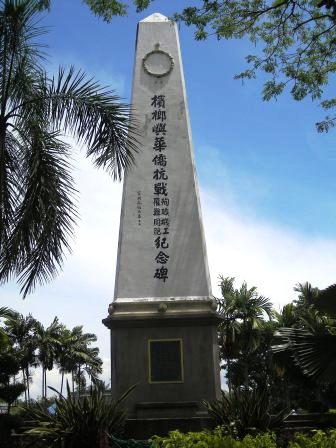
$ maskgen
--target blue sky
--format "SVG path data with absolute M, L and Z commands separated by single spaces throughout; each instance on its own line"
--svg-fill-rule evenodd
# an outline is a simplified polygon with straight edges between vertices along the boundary
M 325 135 L 317 134 L 314 123 L 324 117 L 323 111 L 310 100 L 296 102 L 286 93 L 277 100 L 265 103 L 261 98 L 263 76 L 243 84 L 232 77 L 245 68 L 244 56 L 256 50 L 247 41 L 221 41 L 211 38 L 204 42 L 196 42 L 193 37 L 193 30 L 180 25 L 180 37 L 195 154 L 199 179 L 210 270 L 215 295 L 218 274 L 236 276 L 238 283 L 246 279 L 250 285 L 258 286 L 260 293 L 270 297 L 278 308 L 296 297 L 292 292 L 295 283 L 308 280 L 321 288 L 335 282 L 336 252 L 336 178 L 334 171 L 336 162 L 335 131 Z M 0 288 L 0 306 L 10 306 L 26 315 L 28 311 L 48 325 L 56 314 L 68 326 L 84 324 L 84 330 L 97 333 L 102 355 L 108 367 L 109 343 L 107 330 L 101 324 L 113 295 L 115 261 L 120 208 L 121 184 L 115 184 L 103 173 L 94 171 L 88 162 L 76 155 L 75 173 L 80 192 L 80 208 L 81 220 L 74 245 L 74 252 L 65 263 L 63 271 L 53 283 L 37 290 L 23 302 L 14 284 Z M 49 45 L 49 71 L 55 70 L 60 63 L 67 66 L 72 64 L 114 88 L 126 101 L 130 101 L 136 27 L 137 22 L 156 10 L 168 16 L 187 2 L 179 0 L 157 0 L 149 10 L 137 15 L 132 6 L 128 18 L 116 18 L 110 25 L 95 17 L 80 0 L 53 0 L 51 13 L 44 15 L 43 24 L 51 28 L 43 40 Z
M 275 101 L 263 102 L 260 95 L 263 79 L 262 74 L 255 80 L 242 83 L 233 79 L 234 74 L 239 72 L 246 66 L 244 56 L 257 50 L 246 41 L 219 41 L 213 37 L 204 42 L 196 42 L 193 38 L 193 29 L 180 26 L 180 35 L 196 157 L 200 181 L 216 189 L 221 189 L 224 181 L 229 183 L 241 207 L 253 210 L 255 214 L 273 222 L 297 229 L 308 235 L 333 237 L 336 221 L 335 193 L 336 181 L 333 171 L 336 155 L 333 132 L 328 135 L 318 135 L 313 124 L 323 117 L 323 111 L 309 99 L 301 102 L 294 102 L 287 93 Z M 105 82 L 115 86 L 120 94 L 128 101 L 130 95 L 135 33 L 138 20 L 157 10 L 168 16 L 188 1 L 154 1 L 153 7 L 140 15 L 131 6 L 129 18 L 115 18 L 111 24 L 106 24 L 93 16 L 79 0 L 57 0 L 44 22 L 50 26 L 50 33 L 46 35 L 51 63 L 75 64 Z M 209 174 L 208 159 L 216 159 L 216 163 L 226 168 L 224 173 L 220 168 L 215 176 Z M 257 184 L 251 189 L 251 182 Z

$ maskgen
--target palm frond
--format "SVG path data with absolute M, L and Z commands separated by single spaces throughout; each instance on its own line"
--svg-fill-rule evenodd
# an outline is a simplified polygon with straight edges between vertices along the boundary
M 81 143 L 87 146 L 87 157 L 92 158 L 95 165 L 104 168 L 116 179 L 121 179 L 124 170 L 129 168 L 134 161 L 134 154 L 137 150 L 137 142 L 134 119 L 130 118 L 131 108 L 120 102 L 120 98 L 112 91 L 104 88 L 95 80 L 86 76 L 84 72 L 76 71 L 72 66 L 67 72 L 61 67 L 57 76 L 49 82 L 46 76 L 41 78 L 40 90 L 43 94 L 45 101 L 44 107 L 54 128 L 61 128 L 70 133 Z
M 222 297 L 226 297 L 226 295 L 232 295 L 234 292 L 234 282 L 235 278 L 233 277 L 225 277 L 222 275 L 220 275 L 219 278 L 220 281 L 218 285 L 221 289 L 221 291 Z
M 13 275 L 18 279 L 24 297 L 33 290 L 37 283 L 45 283 L 54 277 L 62 266 L 64 255 L 70 251 L 70 242 L 77 213 L 74 203 L 75 190 L 71 175 L 69 147 L 59 138 L 66 133 L 72 134 L 79 143 L 87 146 L 87 155 L 97 167 L 103 167 L 116 179 L 121 179 L 123 174 L 134 162 L 138 143 L 134 120 L 131 116 L 131 108 L 122 102 L 114 93 L 80 71 L 60 69 L 58 74 L 50 79 L 43 67 L 44 57 L 43 46 L 36 39 L 47 30 L 40 26 L 38 12 L 50 3 L 45 0 L 0 0 L 0 200 L 0 282 L 7 282 Z
M 11 274 L 19 275 L 19 280 L 22 285 L 21 291 L 24 297 L 33 290 L 37 281 L 41 283 L 46 282 L 51 279 L 62 265 L 64 247 L 70 252 L 69 239 L 72 235 L 74 222 L 77 215 L 73 199 L 75 191 L 72 178 L 69 173 L 70 168 L 69 161 L 68 146 L 58 138 L 58 133 L 46 132 L 39 128 L 33 126 L 27 136 L 30 145 L 26 153 L 26 182 L 21 203 L 16 212 L 15 219 L 15 224 L 8 242 L 6 252 L 0 257 L 0 279 L 7 278 Z
M 313 377 L 321 381 L 332 383 L 336 381 L 335 375 L 336 367 L 336 336 L 326 331 L 324 333 L 315 333 L 308 329 L 286 328 L 280 328 L 276 334 L 277 345 L 272 346 L 273 353 L 280 353 L 284 351 L 288 351 L 294 361 L 302 370 L 307 375 Z
M 14 318 L 17 316 L 17 312 L 7 307 L 0 307 L 0 319 L 7 319 Z
M 20 164 L 18 147 L 20 149 L 17 140 L 12 134 L 6 133 L 5 126 L 4 124 L 0 122 L 0 245 L 2 254 L 7 248 L 7 243 L 10 236 L 16 208 L 18 205 L 18 186 L 21 182 L 20 175 Z

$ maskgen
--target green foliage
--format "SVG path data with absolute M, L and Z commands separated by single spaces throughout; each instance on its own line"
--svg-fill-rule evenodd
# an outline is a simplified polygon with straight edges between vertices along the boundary
M 298 433 L 295 437 L 294 441 L 289 443 L 289 448 L 336 448 L 336 430 L 333 430 L 326 432 L 319 430 L 318 429 L 313 436 L 305 434 Z
M 3 328 L 0 327 L 0 352 L 7 349 L 8 343 L 8 337 L 6 333 Z M 7 307 L 0 307 L 0 319 L 7 319 L 13 317 L 15 314 L 15 312 Z
M 219 427 L 212 431 L 204 431 L 196 433 L 190 433 L 184 434 L 177 431 L 173 431 L 169 433 L 168 437 L 161 437 L 155 436 L 151 439 L 153 448 L 191 448 L 195 447 L 200 448 L 277 448 L 277 443 L 275 435 L 269 432 L 255 435 L 247 435 L 241 440 L 237 440 L 227 434 Z M 318 430 L 311 434 L 304 434 L 300 433 L 296 434 L 294 440 L 289 442 L 288 448 L 336 448 L 336 430 L 325 432 Z
M 126 5 L 118 1 L 114 0 L 84 0 L 94 14 L 102 18 L 105 22 L 110 22 L 113 16 L 123 16 L 127 14 L 127 9 Z
M 294 301 L 293 305 L 292 314 L 294 321 L 291 326 L 287 326 L 290 321 L 283 322 L 283 328 L 279 328 L 275 335 L 276 337 L 272 349 L 277 357 L 285 353 L 289 354 L 296 365 L 302 370 L 304 374 L 319 381 L 326 383 L 335 383 L 336 355 L 336 334 L 335 319 L 321 313 L 324 311 L 331 315 L 334 315 L 335 284 L 324 290 L 320 290 L 312 287 L 310 283 L 307 282 L 303 284 L 299 283 L 293 288 L 299 294 L 298 299 Z
M 241 439 L 247 434 L 265 431 L 277 428 L 281 426 L 285 418 L 289 413 L 286 409 L 274 416 L 270 414 L 270 398 L 267 391 L 237 389 L 227 394 L 223 392 L 221 398 L 210 403 L 206 402 L 204 403 L 210 415 L 215 419 L 216 423 L 222 427 L 230 434 Z
M 219 276 L 222 298 L 217 299 L 218 311 L 222 319 L 218 329 L 218 336 L 221 360 L 226 370 L 229 388 L 243 384 L 247 387 L 251 384 L 251 371 L 255 365 L 255 354 L 263 342 L 264 336 L 267 326 L 266 315 L 270 319 L 274 314 L 271 301 L 267 298 L 259 294 L 256 287 L 249 288 L 244 281 L 240 288 L 234 288 L 234 278 Z
M 137 144 L 133 125 L 130 120 L 130 107 L 122 103 L 112 90 L 102 86 L 83 72 L 72 67 L 68 70 L 60 68 L 57 74 L 50 78 L 42 65 L 45 60 L 44 47 L 37 40 L 46 30 L 39 26 L 41 5 L 38 0 L 7 0 L 0 3 L 0 154 L 0 283 L 6 282 L 13 278 L 17 279 L 24 297 L 34 290 L 35 286 L 50 281 L 62 265 L 65 252 L 71 251 L 70 242 L 78 215 L 75 202 L 76 190 L 71 173 L 71 147 L 62 140 L 64 134 L 71 134 L 77 142 L 86 146 L 86 156 L 91 159 L 95 166 L 103 168 L 111 174 L 114 179 L 120 179 L 124 171 L 132 165 Z
M 123 429 L 126 417 L 126 411 L 120 407 L 126 396 L 134 389 L 134 385 L 121 397 L 115 401 L 104 395 L 104 390 L 101 385 L 93 389 L 91 394 L 80 399 L 71 394 L 69 385 L 67 384 L 68 399 L 61 395 L 56 401 L 56 415 L 50 415 L 44 408 L 26 409 L 31 419 L 36 422 L 36 427 L 26 432 L 41 438 L 45 438 L 50 441 L 51 446 L 57 446 L 58 443 L 63 442 L 65 448 L 99 448 L 101 441 L 107 437 L 107 434 L 120 434 Z
M 116 0 L 82 0 L 90 9 L 93 14 L 101 18 L 106 22 L 110 23 L 114 16 L 123 16 L 127 15 L 128 9 L 129 4 Z M 152 0 L 133 0 L 134 5 L 136 6 L 137 12 L 139 12 L 147 8 L 150 4 Z M 37 0 L 40 10 L 48 9 L 49 10 L 51 6 L 52 0 Z
M 321 106 L 327 110 L 335 107 L 336 98 L 324 98 L 324 91 L 330 80 L 336 71 L 336 2 L 332 0 L 253 0 L 195 1 L 190 0 L 190 4 L 172 17 L 177 21 L 182 21 L 188 26 L 195 26 L 195 39 L 202 40 L 214 35 L 219 39 L 240 39 L 246 37 L 254 44 L 258 44 L 257 54 L 245 56 L 249 67 L 234 77 L 238 80 L 255 78 L 258 71 L 264 72 L 268 78 L 265 82 L 262 93 L 263 99 L 267 101 L 280 95 L 285 89 L 289 89 L 294 100 L 299 101 L 309 96 L 314 100 L 321 100 Z M 114 16 L 123 16 L 127 14 L 128 4 L 117 0 L 83 0 L 91 9 L 93 13 L 109 23 Z M 336 116 L 330 115 L 316 125 L 319 132 L 326 132 L 335 125 Z M 153 0 L 132 0 L 137 10 L 141 11 L 147 8 Z M 50 7 L 51 0 L 40 0 L 41 7 Z
M 9 405 L 13 403 L 25 390 L 25 386 L 21 383 L 16 383 L 18 384 L 1 384 L 0 387 L 0 400 L 2 400 L 9 404 Z
M 275 353 L 282 351 L 288 351 L 296 363 L 306 375 L 313 377 L 323 382 L 331 383 L 335 383 L 336 355 L 336 336 L 328 331 L 325 326 L 324 331 L 317 332 L 313 330 L 306 329 L 286 328 L 282 328 L 277 331 L 277 339 L 281 343 L 273 348 Z
M 57 352 L 57 361 L 62 378 L 61 391 L 62 394 L 64 375 L 66 373 L 72 373 L 73 383 L 72 388 L 74 392 L 74 382 L 76 382 L 78 386 L 78 393 L 80 393 L 81 386 L 85 387 L 86 383 L 82 373 L 86 372 L 92 380 L 97 381 L 98 374 L 102 372 L 102 360 L 98 357 L 99 349 L 96 347 L 89 347 L 91 343 L 97 340 L 96 334 L 87 333 L 83 333 L 83 326 L 75 326 L 71 331 L 63 327 L 59 337 L 59 346 Z
M 25 385 L 19 382 L 14 382 L 10 380 L 17 375 L 20 369 L 20 363 L 17 355 L 18 355 L 13 346 L 13 344 L 6 333 L 4 332 L 6 335 L 6 345 L 0 343 L 0 400 L 4 401 L 8 406 L 8 413 L 12 403 L 26 390 Z M 7 314 L 7 316 L 13 316 L 12 312 L 11 314 Z
M 79 325 L 69 330 L 55 317 L 50 325 L 46 328 L 31 315 L 26 316 L 7 309 L 0 309 L 0 314 L 6 319 L 2 327 L 0 324 L 0 335 L 4 334 L 3 342 L 0 346 L 0 398 L 9 398 L 19 394 L 24 390 L 26 405 L 30 400 L 31 367 L 42 366 L 42 400 L 46 402 L 47 390 L 47 372 L 58 366 L 61 374 L 61 394 L 65 373 L 72 373 L 72 390 L 75 391 L 75 382 L 78 386 L 78 396 L 86 385 L 87 377 L 93 382 L 97 382 L 98 376 L 102 371 L 102 361 L 99 356 L 99 349 L 90 345 L 98 339 L 95 334 L 83 332 L 83 327 Z M 22 374 L 24 385 L 19 385 L 17 377 L 20 370 Z
M 234 278 L 220 276 L 220 285 L 223 298 L 217 299 L 218 311 L 222 318 L 218 331 L 221 364 L 221 368 L 225 370 L 229 391 L 244 386 L 245 390 L 265 390 L 271 398 L 269 413 L 274 414 L 285 408 L 292 409 L 302 408 L 312 412 L 319 412 L 336 404 L 336 392 L 335 375 L 336 357 L 335 346 L 336 328 L 334 314 L 335 285 L 321 291 L 307 282 L 296 284 L 294 290 L 298 295 L 297 299 L 287 305 L 278 313 L 273 310 L 271 302 L 258 294 L 256 288 L 248 288 L 245 282 L 239 289 L 234 287 Z M 265 320 L 268 314 L 269 320 Z
M 276 448 L 276 440 L 274 435 L 270 433 L 260 434 L 256 436 L 248 435 L 241 440 L 237 440 L 227 434 L 219 427 L 212 431 L 205 431 L 194 433 L 190 432 L 186 434 L 181 433 L 178 431 L 173 431 L 169 433 L 168 437 L 160 437 L 156 436 L 152 437 L 152 448 L 234 448 Z
M 315 308 L 322 312 L 324 312 L 328 315 L 334 317 L 336 316 L 336 283 L 322 290 L 320 290 L 316 298 L 315 296 L 311 302 Z M 336 100 L 332 100 L 330 107 L 336 107 Z
M 218 39 L 239 39 L 246 37 L 254 44 L 258 44 L 257 54 L 247 56 L 246 60 L 249 66 L 246 70 L 236 76 L 237 79 L 250 79 L 255 77 L 258 71 L 264 72 L 268 77 L 264 84 L 263 93 L 264 100 L 275 98 L 288 87 L 293 98 L 298 101 L 310 96 L 314 100 L 322 99 L 321 106 L 327 109 L 334 106 L 335 99 L 323 98 L 324 89 L 336 71 L 336 2 L 332 0 L 303 0 L 299 1 L 287 0 L 235 0 L 213 1 L 203 0 L 203 2 L 192 2 L 197 6 L 190 5 L 174 16 L 176 20 L 183 21 L 189 26 L 195 26 L 195 38 L 199 40 L 204 39 L 211 35 L 216 35 Z M 328 116 L 325 120 L 317 124 L 317 130 L 322 131 L 328 131 L 335 124 L 336 116 Z

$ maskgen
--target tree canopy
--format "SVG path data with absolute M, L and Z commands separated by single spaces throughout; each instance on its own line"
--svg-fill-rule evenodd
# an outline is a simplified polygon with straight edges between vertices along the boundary
M 336 116 L 332 112 L 336 105 L 336 98 L 328 97 L 325 91 L 336 70 L 336 35 L 335 31 L 336 21 L 336 0 L 206 0 L 200 1 L 190 0 L 189 5 L 174 14 L 173 19 L 195 28 L 195 39 L 202 40 L 214 35 L 218 39 L 239 39 L 246 38 L 256 45 L 256 54 L 246 55 L 247 69 L 234 77 L 238 79 L 254 79 L 259 71 L 267 75 L 261 96 L 267 101 L 278 96 L 287 88 L 294 99 L 299 101 L 307 97 L 318 100 L 328 115 L 316 125 L 319 132 L 327 131 L 336 124 Z M 127 3 L 115 0 L 83 0 L 95 14 L 110 22 L 114 15 L 122 16 L 127 14 Z M 147 8 L 154 0 L 132 0 L 138 12 Z M 52 0 L 40 0 L 43 7 L 49 7 Z
M 280 312 L 275 311 L 270 300 L 259 294 L 256 287 L 248 288 L 245 281 L 238 289 L 234 285 L 234 278 L 219 276 L 222 297 L 217 299 L 218 311 L 222 318 L 218 328 L 218 338 L 221 367 L 226 377 L 229 390 L 234 395 L 235 391 L 265 391 L 271 399 L 271 411 L 275 414 L 285 407 L 289 409 L 298 407 L 315 412 L 320 411 L 335 403 L 336 392 L 335 371 L 335 304 L 336 292 L 335 284 L 323 290 L 312 286 L 309 282 L 299 283 L 293 288 L 298 298 L 284 306 Z
M 0 332 L 3 336 L 0 346 L 0 399 L 10 403 L 5 397 L 12 397 L 11 393 L 13 392 L 14 399 L 24 391 L 26 404 L 30 399 L 30 387 L 32 380 L 32 368 L 41 367 L 42 371 L 41 394 L 42 399 L 47 399 L 47 372 L 57 367 L 61 376 L 60 393 L 62 394 L 65 374 L 71 374 L 72 388 L 73 393 L 77 384 L 78 394 L 87 386 L 88 379 L 92 382 L 98 382 L 98 375 L 102 373 L 102 361 L 99 356 L 99 348 L 91 345 L 97 341 L 96 334 L 83 332 L 83 326 L 79 325 L 70 330 L 55 317 L 51 323 L 46 327 L 31 315 L 26 316 L 2 306 L 0 310 Z M 20 370 L 22 375 L 22 384 L 17 388 L 7 387 L 18 382 L 15 378 Z
M 111 22 L 112 18 L 115 16 L 126 16 L 128 9 L 128 4 L 124 2 L 116 0 L 82 0 L 83 3 L 87 5 L 94 14 L 102 19 L 107 22 Z M 133 0 L 133 2 L 139 12 L 148 7 L 152 0 Z M 38 0 L 39 4 L 40 10 L 49 9 L 52 4 L 52 0 Z
M 187 25 L 196 27 L 195 35 L 196 39 L 204 39 L 213 34 L 219 39 L 239 39 L 245 37 L 257 45 L 256 54 L 246 55 L 248 67 L 245 71 L 236 75 L 236 79 L 250 79 L 255 77 L 258 71 L 266 72 L 267 78 L 264 84 L 262 95 L 265 101 L 279 96 L 287 87 L 295 100 L 301 100 L 308 96 L 315 100 L 320 100 L 323 108 L 329 111 L 335 107 L 336 99 L 325 97 L 324 92 L 336 70 L 336 35 L 335 31 L 336 21 L 336 0 L 237 0 L 214 1 L 204 0 L 200 6 L 190 6 L 175 15 L 175 20 L 183 20 Z M 336 116 L 330 114 L 322 121 L 316 124 L 319 131 L 327 131 L 335 124 Z

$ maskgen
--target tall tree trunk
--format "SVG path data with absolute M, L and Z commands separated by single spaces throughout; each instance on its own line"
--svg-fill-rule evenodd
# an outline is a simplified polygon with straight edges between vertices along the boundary
M 80 396 L 80 387 L 81 383 L 80 372 L 80 364 L 78 367 L 78 399 Z
M 28 404 L 27 399 L 27 388 L 25 376 L 25 370 L 26 369 L 22 368 L 22 373 L 23 383 L 25 387 L 24 393 L 25 395 L 25 402 L 26 406 Z
M 245 390 L 248 390 L 249 388 L 249 382 L 248 367 L 247 356 L 244 356 L 243 359 L 243 368 L 244 382 L 244 386 Z
M 47 369 L 45 369 L 44 376 L 45 376 L 44 380 L 45 390 L 45 399 L 47 399 Z
M 16 375 L 13 375 L 13 383 L 15 386 L 16 382 Z M 17 407 L 17 401 L 18 397 L 14 402 L 14 403 Z
M 231 392 L 231 386 L 230 373 L 231 363 L 229 355 L 227 358 L 227 372 L 228 388 L 230 394 Z
M 79 364 L 78 371 L 78 398 L 80 398 L 80 386 L 81 380 L 80 376 L 81 370 L 80 366 Z
M 30 403 L 30 395 L 29 380 L 29 367 L 26 367 L 26 371 L 27 385 L 27 391 L 28 403 Z
M 243 368 L 244 382 L 244 386 L 245 390 L 248 390 L 248 344 L 247 335 L 248 333 L 247 322 L 244 316 L 243 323 L 243 333 L 244 331 L 243 338 L 243 348 L 242 352 Z
M 44 398 L 44 367 L 42 364 L 42 401 Z
M 63 390 L 64 376 L 64 370 L 62 370 L 61 377 L 61 387 L 60 394 L 62 395 Z

